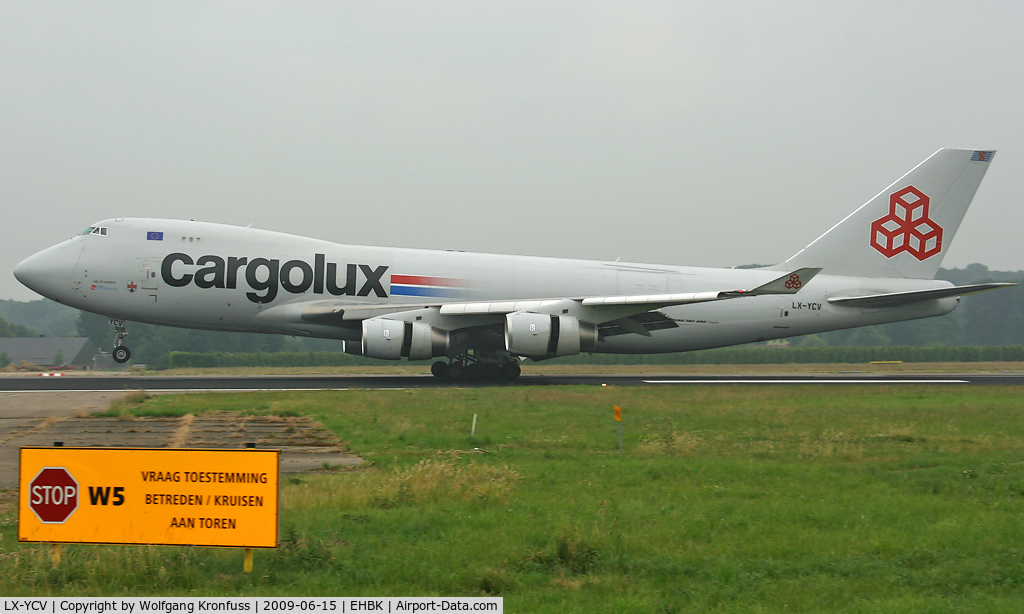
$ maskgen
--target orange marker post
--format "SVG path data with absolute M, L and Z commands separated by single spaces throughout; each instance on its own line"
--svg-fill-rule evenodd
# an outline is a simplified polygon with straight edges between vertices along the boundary
M 614 409 L 614 417 L 617 422 L 618 426 L 618 442 L 619 452 L 621 456 L 622 450 L 622 423 L 621 408 L 615 404 Z

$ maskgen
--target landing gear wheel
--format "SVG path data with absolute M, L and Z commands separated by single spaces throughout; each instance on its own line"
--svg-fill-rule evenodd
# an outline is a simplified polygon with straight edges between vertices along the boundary
M 501 369 L 501 374 L 503 378 L 509 381 L 515 381 L 521 374 L 521 369 L 518 363 L 514 362 L 507 362 Z
M 461 380 L 465 376 L 466 372 L 466 367 L 461 363 L 456 362 L 448 365 L 448 375 L 449 379 L 456 381 Z
M 128 335 L 125 325 L 125 319 L 111 318 L 108 318 L 108 324 L 114 326 L 115 332 L 115 338 L 113 346 L 112 355 L 114 361 L 120 364 L 127 362 L 130 358 L 131 352 L 123 343 L 124 338 Z
M 122 364 L 126 362 L 130 359 L 131 353 L 129 349 L 125 346 L 118 346 L 113 349 L 112 356 L 114 361 Z
M 483 372 L 480 363 L 473 363 L 466 366 L 465 368 L 464 379 L 472 381 L 481 379 Z
M 487 363 L 482 366 L 482 373 L 483 379 L 490 381 L 497 380 L 501 374 L 501 370 L 498 364 L 494 363 Z
M 431 366 L 431 372 L 434 377 L 438 379 L 443 380 L 447 379 L 449 375 L 449 367 L 447 363 L 440 361 L 435 361 Z

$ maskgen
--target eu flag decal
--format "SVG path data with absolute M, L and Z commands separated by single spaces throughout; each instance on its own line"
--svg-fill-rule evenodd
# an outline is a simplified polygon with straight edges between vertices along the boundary
M 164 232 L 155 232 L 149 231 L 151 232 L 147 232 L 147 240 L 154 241 L 163 241 L 164 236 Z
M 995 152 L 993 151 L 975 151 L 970 159 L 973 161 L 990 162 Z

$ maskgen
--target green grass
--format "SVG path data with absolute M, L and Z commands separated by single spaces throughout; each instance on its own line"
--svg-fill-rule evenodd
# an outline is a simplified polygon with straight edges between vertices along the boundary
M 222 549 L 69 546 L 59 567 L 50 566 L 47 546 L 18 544 L 13 513 L 0 520 L 0 595 L 501 595 L 509 612 L 584 612 L 813 611 L 830 612 L 1019 612 L 1024 602 L 1024 404 L 1016 387 L 832 386 L 647 388 L 531 387 L 157 396 L 115 410 L 155 416 L 212 411 L 310 415 L 336 433 L 372 465 L 352 472 L 286 476 L 282 482 L 282 546 L 274 551 L 257 551 L 255 573 L 241 574 L 242 552 Z M 613 403 L 623 407 L 624 454 L 617 453 Z M 473 413 L 478 414 L 477 435 L 469 435 Z

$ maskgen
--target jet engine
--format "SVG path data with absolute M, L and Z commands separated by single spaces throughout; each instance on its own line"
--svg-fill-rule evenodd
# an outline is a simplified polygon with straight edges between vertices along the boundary
M 537 358 L 560 356 L 594 351 L 598 340 L 597 326 L 568 315 L 553 315 L 524 312 L 514 312 L 506 315 L 505 338 L 506 349 L 510 354 Z
M 376 358 L 394 360 L 406 357 L 412 360 L 421 360 L 448 355 L 450 348 L 450 332 L 438 329 L 425 322 L 407 322 L 384 318 L 363 319 L 362 329 L 361 355 Z M 349 351 L 348 342 L 345 351 Z

